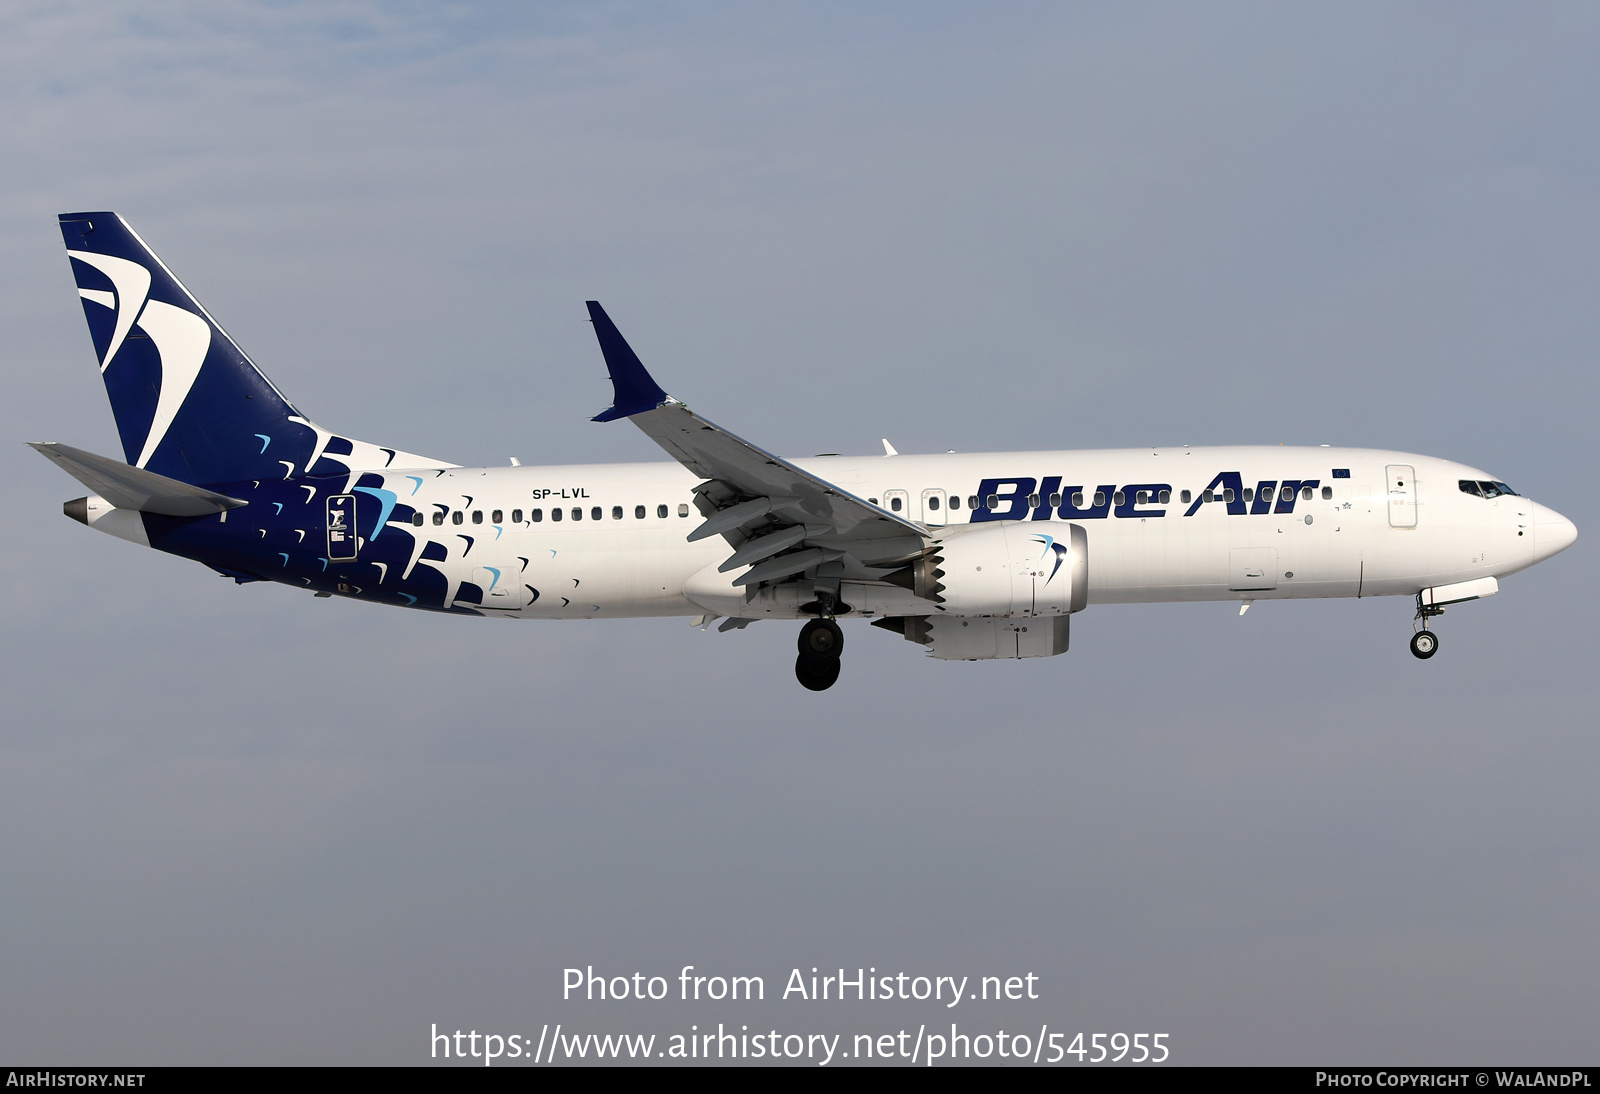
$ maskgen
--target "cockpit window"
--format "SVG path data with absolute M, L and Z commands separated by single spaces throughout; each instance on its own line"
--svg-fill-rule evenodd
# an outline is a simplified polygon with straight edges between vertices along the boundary
M 1504 482 L 1494 481 L 1488 481 L 1458 480 L 1461 492 L 1490 499 L 1502 496 L 1520 496 Z
M 1504 482 L 1496 481 L 1492 483 L 1484 484 L 1486 496 L 1488 495 L 1488 487 L 1492 486 L 1501 494 L 1512 496 L 1521 496 Z
M 1459 488 L 1461 492 L 1482 497 L 1482 491 L 1478 483 L 1472 480 L 1459 480 Z

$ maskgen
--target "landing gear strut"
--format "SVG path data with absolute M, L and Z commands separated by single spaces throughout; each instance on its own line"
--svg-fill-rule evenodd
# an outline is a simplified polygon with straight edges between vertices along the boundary
M 840 657 L 844 642 L 842 630 L 833 619 L 823 618 L 809 621 L 800 632 L 798 643 L 799 654 L 795 667 L 796 677 L 803 686 L 812 691 L 825 691 L 837 681 L 840 671 Z
M 1428 620 L 1444 613 L 1444 606 L 1424 604 L 1421 592 L 1417 596 L 1417 610 L 1414 623 L 1420 624 L 1420 629 L 1416 630 L 1409 643 L 1412 654 L 1419 659 L 1430 659 L 1437 651 L 1439 643 L 1436 634 L 1428 629 Z

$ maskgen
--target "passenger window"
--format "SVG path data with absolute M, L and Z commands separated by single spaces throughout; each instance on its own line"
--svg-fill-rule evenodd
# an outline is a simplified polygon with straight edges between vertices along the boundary
M 445 514 L 443 510 L 436 510 L 433 515 L 432 523 L 436 526 L 439 526 L 443 524 L 445 519 Z
M 1049 496 L 1048 503 L 1050 508 L 1055 509 L 1061 507 L 1062 497 L 1060 493 L 1054 493 Z
M 601 520 L 603 516 L 603 511 L 601 507 L 596 506 L 591 509 L 590 515 L 593 520 Z
M 1136 503 L 1141 505 L 1149 503 L 1149 492 L 1141 490 L 1136 492 Z
M 948 508 L 951 510 L 961 510 L 961 498 L 959 495 L 951 494 L 948 500 Z
M 1232 487 L 1224 488 L 1223 494 L 1225 503 L 1234 503 L 1236 495 Z M 1246 496 L 1248 501 L 1249 490 L 1246 489 Z
M 978 496 L 974 495 L 972 496 L 968 496 L 967 503 L 969 509 L 976 510 L 979 508 L 979 500 Z
M 868 500 L 870 504 L 876 505 L 880 503 L 877 498 L 869 498 Z
M 902 498 L 898 497 L 891 498 L 890 505 L 892 511 L 899 512 L 902 508 Z
M 1116 506 L 1120 507 L 1125 504 L 1125 491 L 1114 491 L 1113 498 L 1113 502 Z
M 1171 494 L 1170 490 L 1160 490 L 1157 499 L 1159 504 L 1168 504 L 1171 498 Z
M 1254 492 L 1253 488 L 1243 488 L 1243 500 L 1246 502 L 1254 502 Z
M 1325 486 L 1321 488 L 1322 500 L 1332 500 L 1333 494 L 1333 490 L 1331 486 Z
M 559 508 L 553 508 L 551 511 L 551 520 L 558 523 L 564 519 L 564 511 Z
M 686 518 L 689 516 L 690 512 L 689 506 L 685 503 L 680 503 L 678 506 L 678 516 L 681 518 Z
M 1031 494 L 1028 498 L 1028 507 L 1031 509 L 1036 509 L 1040 507 L 1040 496 L 1037 494 Z
M 940 498 L 936 495 L 930 495 L 927 499 L 927 505 L 930 510 L 938 510 L 940 507 Z
M 1105 492 L 1101 491 L 1096 491 L 1093 497 L 1093 506 L 1097 508 L 1102 507 L 1106 504 Z
M 636 505 L 635 507 L 634 514 L 636 519 L 644 519 L 646 516 L 646 508 L 642 505 Z
M 419 527 L 423 526 L 425 521 L 424 514 L 418 512 L 414 514 L 412 521 L 413 525 Z
M 1302 488 L 1301 495 L 1301 499 L 1308 501 L 1313 499 L 1313 488 L 1310 486 L 1306 486 Z
M 1280 501 L 1287 502 L 1293 500 L 1295 492 L 1294 488 L 1286 485 L 1280 489 Z
M 1205 503 L 1211 503 L 1215 501 L 1215 495 L 1213 490 L 1208 489 L 1204 491 L 1202 496 Z
M 503 511 L 497 509 L 492 511 L 490 519 L 493 524 L 503 524 Z
M 483 515 L 482 511 L 473 511 L 472 516 L 472 523 L 481 525 L 483 522 Z
M 668 517 L 668 507 L 664 504 L 659 504 L 657 507 L 657 514 L 658 518 L 664 518 Z
M 990 494 L 987 498 L 987 507 L 991 510 L 996 510 L 999 506 L 999 496 L 996 494 Z
M 574 521 L 581 521 L 583 518 L 583 510 L 579 507 L 573 507 L 571 510 L 571 519 Z
M 543 513 L 542 509 L 536 508 L 531 510 L 530 511 L 529 516 L 530 522 L 535 523 L 542 522 L 543 518 Z
M 461 511 L 454 511 L 451 515 L 451 522 L 455 525 L 462 525 L 464 522 L 464 513 Z
M 512 523 L 521 523 L 523 519 L 523 512 L 519 509 L 514 509 L 512 512 Z
M 612 510 L 612 518 L 618 520 L 623 519 L 623 510 L 621 506 L 614 506 Z
M 1191 491 L 1186 489 L 1181 492 L 1180 499 L 1180 504 L 1189 504 L 1192 499 Z
M 1082 508 L 1084 495 L 1080 490 L 1071 494 L 1071 504 L 1073 508 Z

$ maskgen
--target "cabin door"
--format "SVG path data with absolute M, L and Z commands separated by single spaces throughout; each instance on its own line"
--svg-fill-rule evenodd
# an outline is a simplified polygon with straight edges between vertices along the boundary
M 1413 467 L 1406 465 L 1390 465 L 1386 468 L 1388 492 L 1388 516 L 1390 527 L 1411 528 L 1417 525 L 1415 481 Z

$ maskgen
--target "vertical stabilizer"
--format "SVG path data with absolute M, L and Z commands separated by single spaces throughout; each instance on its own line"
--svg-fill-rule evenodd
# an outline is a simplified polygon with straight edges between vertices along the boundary
M 221 483 L 377 466 L 450 466 L 338 437 L 313 425 L 296 410 L 122 218 L 111 212 L 61 214 L 59 221 L 127 461 L 132 465 L 190 484 Z

